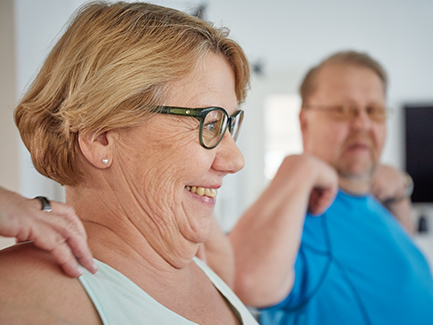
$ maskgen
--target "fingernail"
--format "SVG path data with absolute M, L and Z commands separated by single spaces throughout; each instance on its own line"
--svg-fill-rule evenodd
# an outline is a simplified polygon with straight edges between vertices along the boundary
M 92 273 L 96 273 L 98 270 L 98 268 L 95 262 L 93 262 L 92 265 Z
M 77 272 L 78 271 L 80 275 L 84 274 L 84 269 L 80 266 L 78 266 L 77 268 Z

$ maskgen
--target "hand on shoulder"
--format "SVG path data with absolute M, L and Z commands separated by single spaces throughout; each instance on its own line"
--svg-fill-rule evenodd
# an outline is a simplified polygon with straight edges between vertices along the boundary
M 96 272 L 96 266 L 93 261 L 92 255 L 87 245 L 87 239 L 84 227 L 72 207 L 66 204 L 54 201 L 50 201 L 52 212 L 41 211 L 41 204 L 38 200 L 25 198 L 13 192 L 7 190 L 0 187 L 0 235 L 7 237 L 15 237 L 18 242 L 33 241 L 34 245 L 39 248 L 50 252 L 54 258 L 66 274 L 72 277 L 77 277 L 82 274 L 82 270 L 79 265 L 79 263 L 93 273 Z

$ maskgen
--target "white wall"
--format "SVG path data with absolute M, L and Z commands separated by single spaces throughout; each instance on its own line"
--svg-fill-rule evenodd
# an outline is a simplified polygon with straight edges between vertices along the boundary
M 15 167 L 19 164 L 18 147 L 18 132 L 13 121 L 13 112 L 16 100 L 16 88 L 15 83 L 16 79 L 14 38 L 15 40 L 13 0 L 2 0 L 0 3 L 0 38 L 1 42 L 0 51 L 0 143 L 0 185 L 15 191 L 19 191 L 19 170 Z M 0 247 L 12 244 L 14 240 L 0 237 Z
M 239 0 L 207 0 L 207 18 L 216 24 L 228 26 L 231 30 L 231 34 L 244 48 L 249 58 L 253 63 L 261 60 L 264 64 L 263 76 L 254 75 L 252 82 L 252 89 L 245 105 L 246 117 L 239 144 L 246 158 L 246 168 L 237 175 L 228 177 L 220 194 L 217 212 L 228 230 L 241 213 L 261 191 L 264 185 L 263 168 L 263 103 L 268 94 L 286 92 L 296 92 L 300 80 L 307 69 L 332 52 L 351 48 L 368 52 L 382 62 L 388 71 L 391 79 L 389 101 L 398 111 L 389 123 L 389 136 L 383 157 L 383 161 L 403 168 L 403 136 L 400 106 L 407 101 L 433 101 L 433 43 L 430 38 L 433 27 L 433 1 L 425 0 L 398 1 L 390 0 L 341 1 L 337 0 L 275 0 L 261 1 Z M 15 0 L 17 87 L 19 95 L 34 75 L 59 31 L 73 11 L 84 1 L 78 0 Z M 63 198 L 62 190 L 33 172 L 25 150 L 21 147 L 20 175 L 23 175 L 19 191 L 28 196 L 43 194 L 53 198 Z M 168 1 L 150 1 L 187 11 L 201 2 L 172 0 Z
M 54 44 L 62 29 L 69 17 L 79 4 L 72 1 L 40 0 L 36 1 L 26 0 L 15 0 L 15 20 L 16 40 L 15 44 L 16 52 L 16 64 L 18 97 L 21 97 L 25 90 L 33 80 L 51 48 Z M 63 200 L 64 196 L 63 190 L 60 185 L 42 176 L 34 169 L 28 152 L 21 141 L 19 147 L 20 160 L 19 171 L 21 176 L 20 187 L 20 193 L 28 197 L 33 197 L 37 195 L 44 195 L 52 199 Z

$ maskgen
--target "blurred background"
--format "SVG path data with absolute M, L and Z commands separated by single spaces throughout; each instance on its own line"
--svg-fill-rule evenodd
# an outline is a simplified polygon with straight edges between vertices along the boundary
M 227 176 L 223 187 L 218 194 L 218 203 L 215 213 L 225 231 L 229 231 L 241 214 L 261 192 L 275 172 L 283 157 L 288 154 L 301 152 L 302 145 L 297 118 L 299 107 L 298 86 L 303 76 L 310 67 L 335 51 L 350 49 L 367 52 L 382 63 L 389 73 L 390 83 L 387 103 L 395 110 L 388 122 L 388 138 L 382 158 L 383 162 L 416 174 L 415 182 L 416 200 L 413 212 L 415 220 L 421 220 L 423 230 L 415 239 L 433 262 L 433 236 L 427 227 L 433 223 L 432 211 L 433 193 L 433 132 L 430 127 L 433 123 L 433 0 L 366 0 L 362 1 L 320 0 L 272 0 L 260 1 L 238 0 L 212 0 L 202 1 L 182 0 L 150 1 L 151 2 L 181 10 L 230 29 L 231 35 L 244 49 L 250 61 L 253 74 L 250 92 L 243 109 L 247 112 L 238 143 L 246 159 L 246 166 L 239 174 Z M 59 185 L 41 176 L 34 170 L 28 153 L 22 144 L 13 121 L 13 109 L 26 88 L 33 79 L 51 48 L 62 33 L 62 29 L 75 10 L 86 1 L 78 0 L 0 0 L 0 185 L 29 197 L 44 195 L 52 199 L 64 200 L 64 189 Z M 0 246 L 8 245 L 13 241 L 0 239 Z M 407 129 L 424 132 L 410 135 L 409 141 Z

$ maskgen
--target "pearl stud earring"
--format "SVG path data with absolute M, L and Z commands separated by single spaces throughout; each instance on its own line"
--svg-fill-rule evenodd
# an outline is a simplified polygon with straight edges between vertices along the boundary
M 102 161 L 103 164 L 106 165 L 108 164 L 109 160 L 107 158 L 103 158 Z

